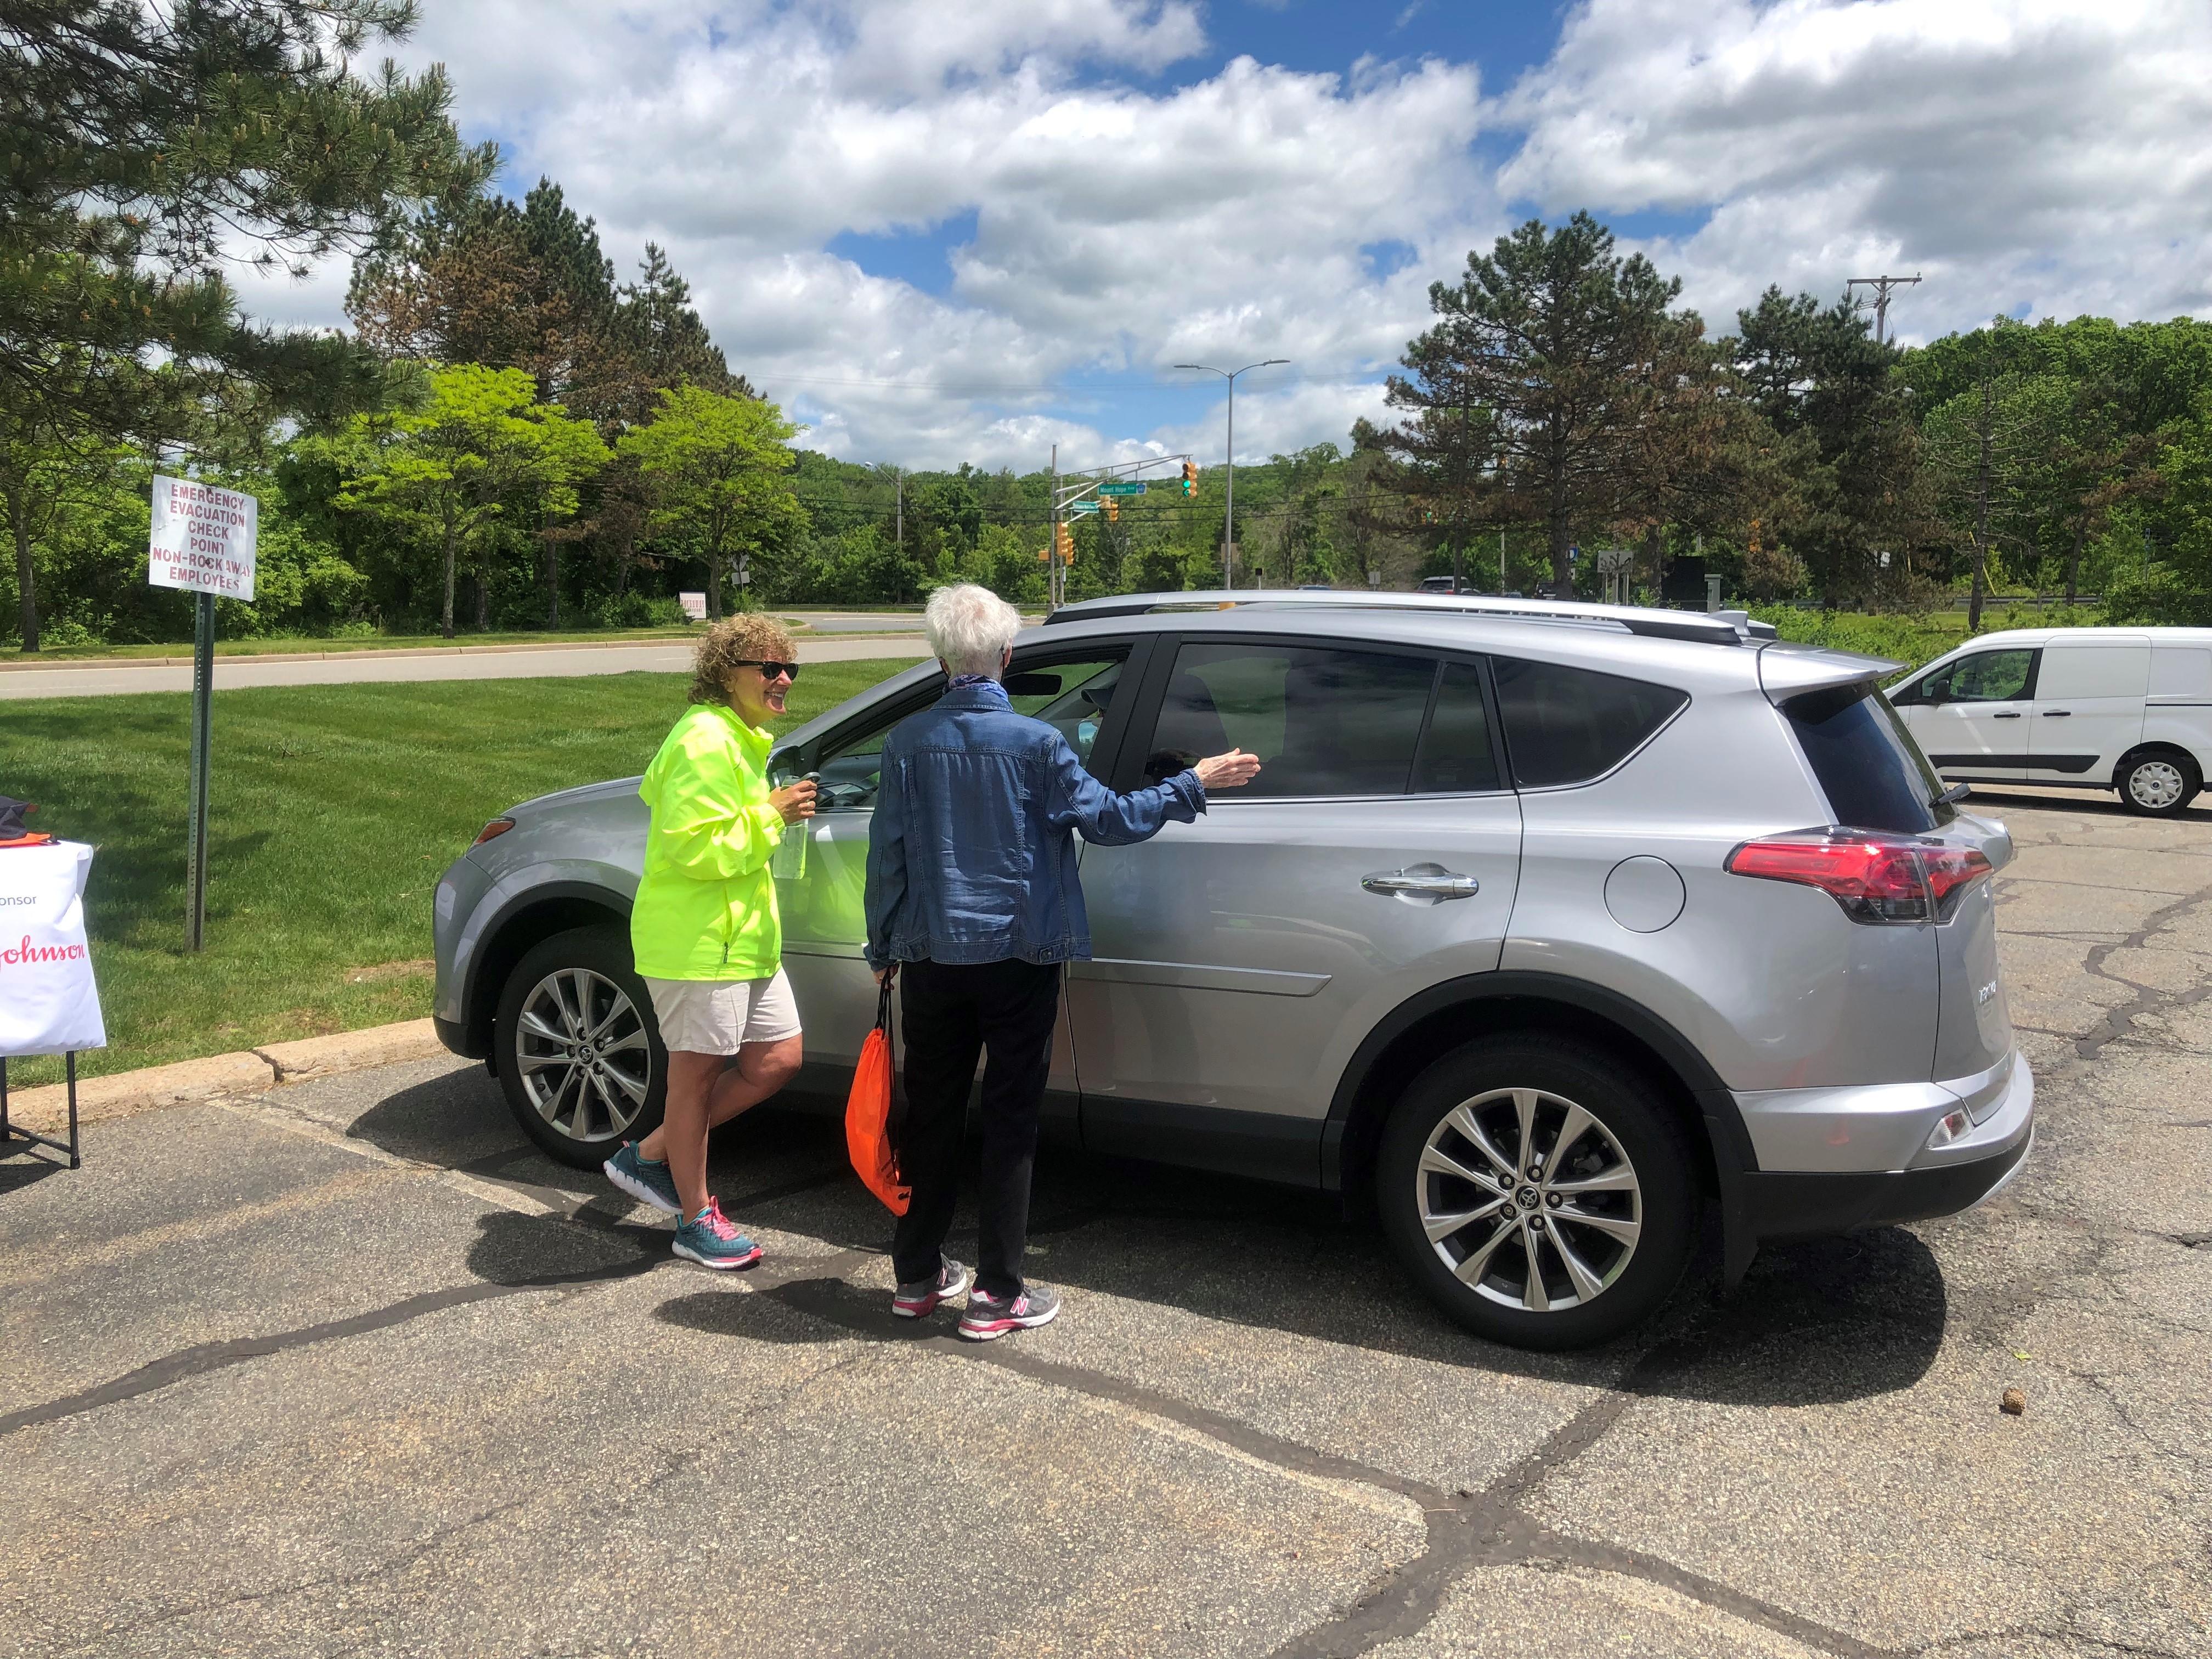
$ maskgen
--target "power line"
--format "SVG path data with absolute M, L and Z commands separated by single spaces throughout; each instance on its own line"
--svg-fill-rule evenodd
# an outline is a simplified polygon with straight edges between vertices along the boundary
M 1849 296 L 1856 288 L 1866 287 L 1874 289 L 1873 303 L 1875 313 L 1875 336 L 1876 343 L 1885 343 L 1886 320 L 1890 293 L 1895 288 L 1919 283 L 1924 279 L 1917 273 L 1910 277 L 1885 275 L 1865 278 L 1853 278 L 1847 281 L 1846 292 Z M 1855 306 L 1863 305 L 1863 301 L 1855 301 Z

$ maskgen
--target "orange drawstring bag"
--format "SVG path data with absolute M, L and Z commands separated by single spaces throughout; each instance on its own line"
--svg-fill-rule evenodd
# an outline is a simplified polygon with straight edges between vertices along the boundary
M 892 1139 L 891 1119 L 895 1084 L 895 1058 L 892 1048 L 892 987 L 889 981 L 881 988 L 877 1023 L 864 1042 L 847 1104 L 845 1121 L 849 1158 L 863 1182 L 895 1215 L 905 1215 L 910 1201 L 910 1188 L 902 1180 Z

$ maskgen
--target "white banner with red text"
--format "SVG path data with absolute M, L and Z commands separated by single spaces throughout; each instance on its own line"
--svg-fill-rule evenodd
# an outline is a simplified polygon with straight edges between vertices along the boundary
M 58 842 L 45 845 L 0 848 L 0 1055 L 52 1054 L 106 1047 L 106 1037 L 86 938 L 82 897 L 94 848 L 81 843 Z

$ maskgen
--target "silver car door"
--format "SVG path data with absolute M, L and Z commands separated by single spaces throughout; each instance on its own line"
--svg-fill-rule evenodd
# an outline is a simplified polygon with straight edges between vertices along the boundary
M 1317 648 L 1304 641 L 1162 641 L 1128 750 L 1155 778 L 1234 745 L 1259 754 L 1264 766 L 1252 787 L 1216 793 L 1203 817 L 1133 847 L 1090 847 L 1081 865 L 1095 957 L 1071 969 L 1067 1004 L 1079 1057 L 1085 1147 L 1310 1183 L 1319 1180 L 1319 1140 L 1335 1086 L 1358 1042 L 1389 1009 L 1436 981 L 1495 968 L 1513 902 L 1521 830 L 1517 799 L 1501 786 L 1480 665 L 1470 659 L 1444 669 L 1432 652 Z

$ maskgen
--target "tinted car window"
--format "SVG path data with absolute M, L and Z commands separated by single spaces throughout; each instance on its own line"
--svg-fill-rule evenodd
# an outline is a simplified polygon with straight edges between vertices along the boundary
M 1577 783 L 1599 776 L 1620 763 L 1688 701 L 1687 695 L 1675 689 L 1583 669 L 1509 659 L 1492 659 L 1499 712 L 1516 781 L 1522 788 Z
M 1460 793 L 1497 789 L 1500 787 L 1489 721 L 1482 695 L 1479 671 L 1472 663 L 1451 662 L 1445 665 L 1416 763 L 1413 789 L 1418 793 Z
M 1923 696 L 1928 699 L 1952 702 L 1988 702 L 2014 701 L 2028 696 L 2035 654 L 2032 649 L 2019 649 L 1980 653 L 1961 659 L 1923 684 Z
M 1006 681 L 1011 707 L 1055 726 L 1086 763 L 1120 679 L 1124 661 L 1117 656 L 1032 667 L 1018 664 Z M 889 732 L 898 721 L 919 711 L 913 703 L 900 703 L 819 753 L 813 768 L 820 781 L 819 811 L 860 811 L 873 808 L 878 787 L 881 750 Z
M 1263 769 L 1236 798 L 1403 793 L 1407 785 L 1437 666 L 1432 659 L 1321 648 L 1188 643 L 1179 648 L 1153 732 L 1145 747 L 1146 778 L 1155 782 L 1212 755 L 1238 747 L 1261 757 Z
M 1808 693 L 1787 700 L 1780 706 L 1830 803 L 1834 822 L 1843 826 L 1910 834 L 1924 833 L 1955 817 L 1955 810 L 1940 799 L 1944 787 L 1891 707 L 1869 681 Z

